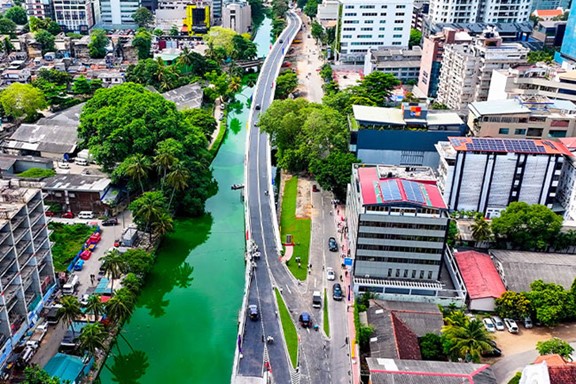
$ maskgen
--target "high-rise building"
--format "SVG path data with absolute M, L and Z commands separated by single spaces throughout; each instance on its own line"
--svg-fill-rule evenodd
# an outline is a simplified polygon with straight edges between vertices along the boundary
M 369 50 L 384 47 L 408 47 L 413 9 L 413 0 L 342 0 L 342 5 L 339 36 L 339 60 L 343 62 L 352 62 L 363 63 L 365 55 Z
M 395 295 L 438 296 L 446 287 L 438 281 L 453 275 L 454 271 L 447 273 L 445 267 L 449 267 L 445 259 L 449 253 L 446 244 L 447 231 L 450 221 L 446 205 L 436 184 L 436 179 L 431 167 L 402 167 L 379 165 L 354 164 L 351 182 L 348 187 L 347 204 L 348 233 L 350 248 L 350 256 L 354 256 L 354 290 L 362 292 L 369 291 L 385 295 L 390 294 Z M 452 292 L 454 298 L 459 295 Z
M 508 68 L 512 66 L 526 63 L 529 49 L 517 43 L 503 43 L 498 33 L 492 30 L 486 30 L 481 36 L 474 38 L 471 44 L 457 44 L 445 45 L 441 66 L 437 98 L 437 102 L 445 104 L 448 108 L 459 111 L 465 115 L 468 103 L 476 101 L 483 101 L 487 100 L 493 70 Z
M 571 156 L 570 152 L 560 141 L 541 140 L 461 137 L 452 137 L 449 142 L 439 142 L 436 147 L 440 155 L 439 178 L 438 185 L 450 210 L 462 210 L 483 212 L 487 218 L 496 217 L 512 202 L 518 201 L 530 204 L 541 204 L 552 208 L 555 198 L 565 156 Z
M 222 26 L 233 30 L 240 34 L 250 32 L 252 19 L 251 18 L 251 8 L 247 1 L 243 0 L 235 0 L 231 1 L 225 1 L 222 16 Z
M 561 50 L 555 54 L 555 60 L 561 64 L 564 68 L 572 70 L 576 70 L 576 1 L 572 1 L 572 3 L 570 11 L 562 45 Z
M 529 18 L 531 10 L 531 0 L 464 0 L 456 2 L 445 0 L 431 0 L 430 5 L 429 20 L 434 23 L 517 23 L 527 21 Z
M 20 188 L 12 186 L 6 181 L 2 181 L 0 187 L 0 347 L 2 351 L 0 358 L 0 365 L 4 364 L 14 348 L 22 338 L 29 326 L 36 322 L 44 305 L 56 287 L 54 271 L 42 194 L 40 190 L 36 189 Z
M 55 21 L 66 31 L 81 32 L 87 32 L 94 24 L 94 18 L 92 10 L 92 5 L 90 0 L 53 0 Z
M 184 20 L 183 32 L 190 34 L 188 35 L 201 34 L 205 34 L 210 27 L 211 23 L 211 19 L 210 6 L 198 4 L 188 4 L 186 7 L 186 16 Z
M 140 6 L 139 0 L 99 0 L 99 5 L 100 13 L 97 18 L 99 26 L 113 28 L 135 27 L 136 25 L 132 17 L 132 16 Z
M 223 0 L 212 0 L 211 3 L 212 15 L 213 19 L 219 23 L 220 19 L 222 18 L 223 12 Z
M 32 16 L 43 19 L 48 17 L 54 19 L 53 9 L 53 5 L 51 0 L 26 0 L 25 5 L 27 12 L 28 16 Z

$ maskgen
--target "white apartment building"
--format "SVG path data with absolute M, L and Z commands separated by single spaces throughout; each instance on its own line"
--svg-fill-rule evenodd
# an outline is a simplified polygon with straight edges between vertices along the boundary
M 369 50 L 384 47 L 408 47 L 413 9 L 413 0 L 342 0 L 342 5 L 339 36 L 339 60 L 343 62 L 352 62 L 363 63 L 365 55 Z
M 552 208 L 556 195 L 565 156 L 569 156 L 570 152 L 560 141 L 540 140 L 462 137 L 450 137 L 448 142 L 440 142 L 436 145 L 440 158 L 438 186 L 450 210 L 470 210 L 484 213 L 486 217 L 497 217 L 511 202 L 518 201 L 534 204 L 541 204 Z
M 224 4 L 222 16 L 222 27 L 231 29 L 240 34 L 249 32 L 251 28 L 251 8 L 247 1 L 241 0 L 235 0 L 231 1 L 226 1 Z
M 571 156 L 566 156 L 563 166 L 558 187 L 557 198 L 557 202 L 563 207 L 564 211 L 563 217 L 565 221 L 565 225 L 574 226 L 576 223 L 576 138 L 561 138 L 560 140 L 568 149 L 571 153 Z
M 81 32 L 79 31 L 86 32 L 94 25 L 94 17 L 92 13 L 92 5 L 90 0 L 53 0 L 54 10 L 54 20 L 68 31 Z
M 96 17 L 98 22 L 99 26 L 106 27 L 122 28 L 123 27 L 135 27 L 135 23 L 132 16 L 140 6 L 139 0 L 99 0 L 100 14 Z
M 491 101 L 509 99 L 521 96 L 532 96 L 536 95 L 561 100 L 576 102 L 576 71 L 567 72 L 563 68 L 556 66 L 538 63 L 531 66 L 524 66 L 493 71 L 487 100 Z
M 9 186 L 8 181 L 2 180 L 0 187 L 0 346 L 0 367 L 5 364 L 12 351 L 22 338 L 30 326 L 37 322 L 44 305 L 56 287 L 52 257 L 41 190 L 15 187 L 16 182 Z
M 474 38 L 471 44 L 454 44 L 445 46 L 442 60 L 437 97 L 437 101 L 446 105 L 451 109 L 465 113 L 468 103 L 476 101 L 486 101 L 488 97 L 492 74 L 493 70 L 508 68 L 513 65 L 526 64 L 529 49 L 517 43 L 503 43 L 498 33 L 492 30 L 487 30 L 481 36 Z
M 460 0 L 456 1 L 442 0 L 430 0 L 429 20 L 434 23 L 517 23 L 529 20 L 532 0 Z
M 340 0 L 323 0 L 321 4 L 318 5 L 318 9 L 316 18 L 321 22 L 325 21 L 338 20 L 338 15 L 340 7 Z

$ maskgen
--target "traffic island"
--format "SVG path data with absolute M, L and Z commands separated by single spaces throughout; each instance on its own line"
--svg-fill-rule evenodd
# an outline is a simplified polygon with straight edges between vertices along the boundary
M 275 294 L 279 311 L 280 318 L 284 336 L 292 365 L 294 368 L 297 366 L 298 352 L 298 337 L 296 327 L 292 319 L 284 301 L 281 294 L 277 288 L 274 288 Z

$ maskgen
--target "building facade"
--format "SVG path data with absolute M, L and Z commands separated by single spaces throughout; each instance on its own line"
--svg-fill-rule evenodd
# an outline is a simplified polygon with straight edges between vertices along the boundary
M 439 142 L 436 146 L 440 155 L 439 178 L 438 186 L 450 210 L 468 210 L 482 212 L 487 218 L 496 217 L 512 202 L 519 201 L 531 204 L 541 204 L 553 208 L 565 155 L 570 155 L 570 151 L 559 141 L 539 140 L 459 137 L 461 138 L 450 138 L 448 142 Z
M 570 101 L 558 100 L 551 100 L 544 97 L 532 96 L 525 96 L 507 100 L 479 102 L 469 104 L 468 125 L 472 134 L 479 137 L 526 138 L 541 139 L 571 137 L 576 136 L 576 105 Z
M 206 5 L 198 4 L 188 4 L 186 7 L 186 16 L 184 20 L 183 32 L 185 32 L 192 36 L 193 35 L 201 35 L 207 33 L 210 27 L 211 23 L 211 10 L 210 6 Z
M 444 0 L 431 0 L 429 18 L 431 22 L 438 23 L 517 23 L 527 21 L 529 18 L 531 10 L 531 0 L 498 0 L 494 1 L 486 0 L 466 0 L 455 2 Z
M 411 49 L 400 49 L 384 48 L 376 50 L 371 50 L 365 55 L 364 66 L 364 75 L 368 75 L 374 71 L 378 71 L 391 74 L 398 78 L 403 84 L 407 81 L 413 81 L 418 80 L 422 55 L 422 51 L 419 46 L 415 46 Z
M 48 0 L 26 0 L 25 5 L 28 16 L 32 16 L 43 19 L 49 17 L 53 19 L 54 18 L 53 7 L 52 1 Z
M 49 240 L 44 206 L 41 191 L 37 189 L 20 188 L 9 185 L 5 180 L 0 188 L 0 289 L 2 293 L 0 297 L 0 367 L 5 364 L 12 351 L 22 338 L 29 326 L 33 325 L 38 320 L 41 310 L 56 287 L 52 257 Z
M 224 5 L 222 15 L 222 26 L 233 30 L 240 34 L 247 33 L 251 30 L 251 7 L 246 1 L 238 0 L 226 2 Z
M 562 65 L 563 68 L 570 70 L 576 70 L 576 1 L 573 1 L 571 7 L 565 32 L 566 37 L 563 41 L 560 51 L 555 54 L 555 60 Z
M 362 1 L 358 0 L 342 0 L 342 8 L 340 17 L 339 46 L 339 59 L 343 62 L 364 62 L 364 56 L 371 49 L 377 49 L 381 47 L 408 47 L 413 9 L 413 0 L 395 0 L 391 1 L 379 0 Z
M 445 46 L 440 73 L 437 101 L 446 105 L 451 109 L 465 113 L 468 104 L 475 101 L 483 101 L 487 100 L 493 70 L 508 68 L 512 66 L 526 63 L 529 49 L 517 43 L 503 43 L 498 33 L 492 30 L 487 30 L 479 37 L 474 39 L 472 43 L 459 45 L 455 44 Z
M 340 1 L 336 0 L 324 0 L 318 5 L 318 9 L 316 18 L 321 22 L 336 20 L 338 20 L 340 5 Z
M 132 16 L 140 6 L 139 0 L 99 0 L 99 6 L 100 12 L 98 18 L 97 16 L 99 26 L 106 27 L 122 28 L 135 27 L 136 25 L 132 17 Z
M 94 24 L 94 19 L 92 9 L 92 3 L 88 0 L 53 0 L 55 21 L 66 31 L 81 32 L 87 32 Z

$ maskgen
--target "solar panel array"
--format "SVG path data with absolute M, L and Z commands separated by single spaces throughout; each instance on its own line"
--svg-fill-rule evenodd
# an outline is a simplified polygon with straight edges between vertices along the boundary
M 407 200 L 414 202 L 417 202 L 424 205 L 428 205 L 428 202 L 421 189 L 418 183 L 406 180 L 402 180 L 401 183 L 406 195 Z
M 402 201 L 402 196 L 397 183 L 395 179 L 392 180 L 388 180 L 380 182 L 380 187 L 383 195 L 384 201 Z
M 466 145 L 466 150 L 470 151 L 489 152 L 507 152 L 530 153 L 546 153 L 546 148 L 542 145 L 536 145 L 535 141 L 531 140 L 524 140 L 520 139 L 516 140 L 511 140 L 491 138 L 452 138 L 451 141 L 454 146 Z

